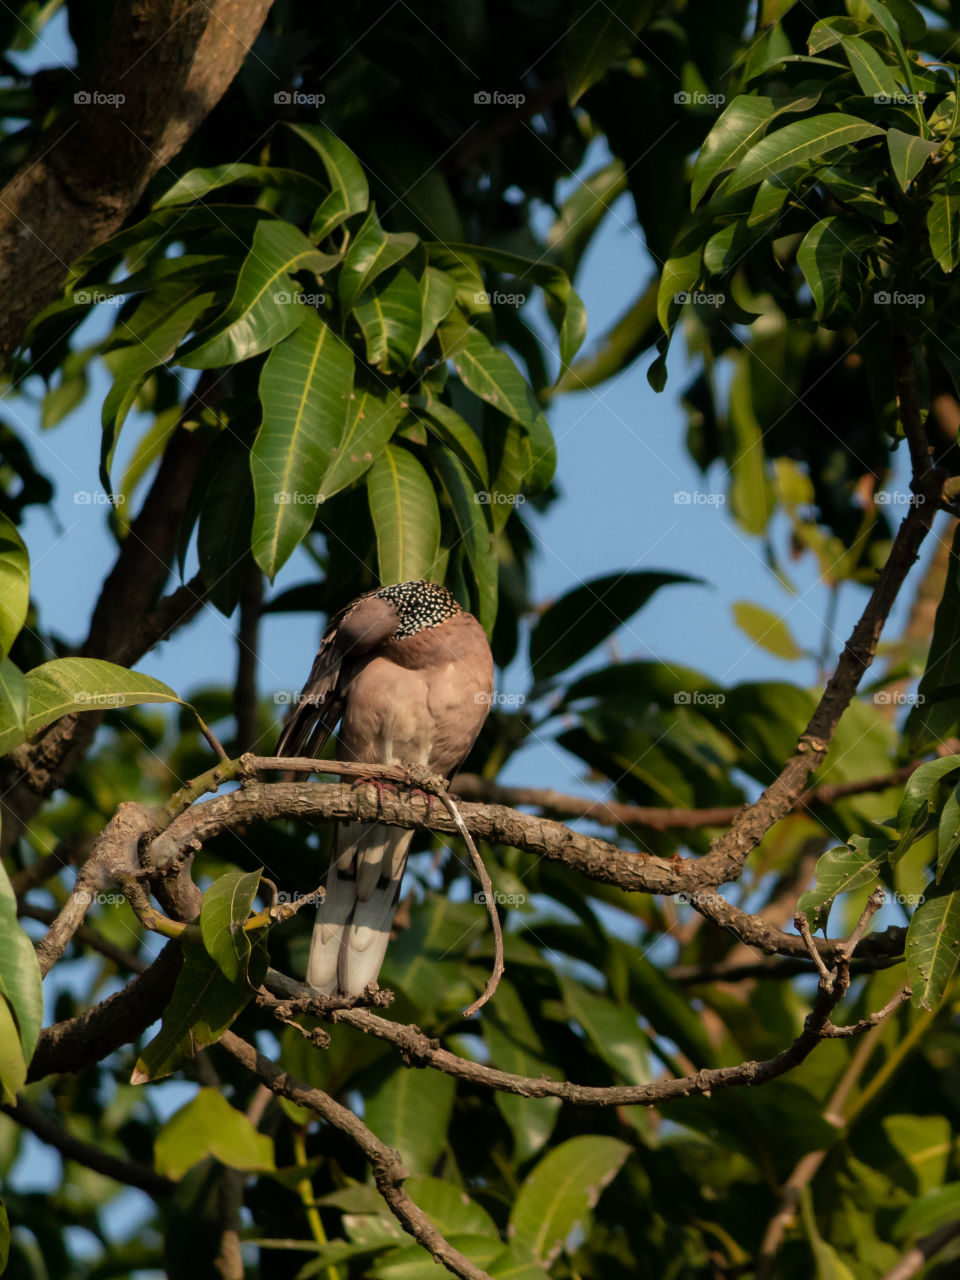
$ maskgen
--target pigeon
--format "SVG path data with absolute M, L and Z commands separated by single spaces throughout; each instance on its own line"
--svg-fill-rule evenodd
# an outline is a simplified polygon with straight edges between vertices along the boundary
M 440 585 L 420 580 L 388 585 L 359 597 L 332 618 L 323 636 L 310 675 L 288 719 L 276 749 L 277 756 L 317 756 L 340 721 L 337 759 L 370 764 L 419 766 L 449 779 L 472 748 L 492 704 L 494 672 L 492 655 L 483 627 Z M 413 831 L 376 823 L 344 823 L 338 827 L 335 852 L 325 881 L 326 895 L 318 910 L 308 959 L 307 983 L 325 995 L 358 996 L 377 980 L 388 942 Z

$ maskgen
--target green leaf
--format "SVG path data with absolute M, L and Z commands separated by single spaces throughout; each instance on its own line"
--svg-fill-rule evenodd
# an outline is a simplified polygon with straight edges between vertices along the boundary
M 869 97 L 884 97 L 898 100 L 902 91 L 898 80 L 892 68 L 884 61 L 876 50 L 867 40 L 855 35 L 842 36 L 840 42 L 847 56 L 856 79 L 863 93 Z
M 0 995 L 0 1102 L 12 1105 L 25 1084 L 27 1067 L 22 1050 L 16 1024 L 10 1006 L 4 997 Z
M 255 945 L 251 954 L 249 975 L 235 982 L 230 982 L 199 940 L 187 938 L 180 942 L 185 960 L 169 1003 L 164 1011 L 161 1029 L 140 1054 L 130 1082 L 140 1084 L 169 1075 L 201 1048 L 215 1042 L 233 1022 L 252 997 L 254 988 L 261 982 L 266 970 L 267 958 L 265 949 Z
M 436 1262 L 420 1245 L 412 1244 L 391 1251 L 375 1261 L 366 1274 L 372 1280 L 436 1280 Z M 448 1231 L 443 1233 L 451 1246 L 470 1259 L 474 1265 L 484 1270 L 504 1252 L 502 1242 L 486 1236 Z M 300 1272 L 301 1280 L 305 1280 L 305 1274 Z
M 204 894 L 200 914 L 200 926 L 204 945 L 209 955 L 214 959 L 226 978 L 233 982 L 245 976 L 252 944 L 242 925 L 248 916 L 259 887 L 261 871 L 248 872 L 231 871 L 219 876 Z
M 241 268 L 234 295 L 222 316 L 198 336 L 197 344 L 178 357 L 178 363 L 191 368 L 209 368 L 238 363 L 273 347 L 314 314 L 313 308 L 297 301 L 298 288 L 290 273 L 308 270 L 319 275 L 337 262 L 336 257 L 319 252 L 311 241 L 292 224 L 278 220 L 258 223 L 252 247 Z
M 938 186 L 932 193 L 926 219 L 931 251 L 944 272 L 951 273 L 960 259 L 960 182 L 953 180 L 942 187 Z
M 816 116 L 789 124 L 753 145 L 738 163 L 725 187 L 729 195 L 807 161 L 818 159 L 862 140 L 882 134 L 881 128 L 839 111 Z
M 271 352 L 263 368 L 259 386 L 264 418 L 249 457 L 255 497 L 252 549 L 257 563 L 271 580 L 312 526 L 318 492 L 346 428 L 354 370 L 352 353 L 330 327 L 310 312 L 298 330 Z
M 499 565 L 489 504 L 481 500 L 489 495 L 477 490 L 466 469 L 452 452 L 439 446 L 431 445 L 428 452 L 431 464 L 439 477 L 451 506 L 463 545 L 477 585 L 477 604 L 474 612 L 487 633 L 491 635 L 497 612 Z
M 547 243 L 552 255 L 572 278 L 594 233 L 610 207 L 627 189 L 627 180 L 623 161 L 616 158 L 583 179 L 560 206 L 557 218 L 547 235 Z
M 629 620 L 661 587 L 674 584 L 692 584 L 701 581 L 687 575 L 661 572 L 637 571 L 605 576 L 579 586 L 548 607 L 533 629 L 530 644 L 530 662 L 536 681 L 548 679 L 567 669 L 589 653 Z
M 103 711 L 109 708 L 154 702 L 172 702 L 187 706 L 168 686 L 153 678 L 102 660 L 74 658 L 64 658 L 50 661 L 26 673 L 28 700 L 27 737 L 31 737 L 40 729 L 67 714 L 86 711 Z M 22 740 L 11 728 L 0 733 L 0 756 Z
M 447 1144 L 447 1129 L 454 1101 L 455 1085 L 454 1078 L 401 1066 L 394 1066 L 387 1077 L 366 1100 L 364 1120 L 377 1136 L 389 1146 L 399 1150 L 405 1164 L 413 1172 L 428 1173 Z
M 11 1236 L 9 1220 L 5 1204 L 0 1199 L 0 1274 L 3 1274 L 8 1262 Z
M 617 1174 L 631 1150 L 627 1144 L 611 1137 L 590 1135 L 571 1138 L 549 1152 L 527 1177 L 516 1196 L 510 1216 L 509 1235 L 517 1243 L 530 1249 L 536 1260 L 549 1266 L 559 1254 L 572 1231 L 583 1223 L 604 1188 Z
M 368 184 L 362 167 L 353 152 L 324 124 L 315 125 L 288 123 L 289 127 L 317 152 L 322 161 L 332 189 L 315 213 L 310 230 L 311 237 L 318 242 L 350 217 L 367 209 L 369 202 Z
M 0 741 L 5 740 L 9 734 L 15 742 L 26 741 L 29 698 L 25 675 L 6 657 L 0 662 Z
M 487 461 L 481 442 L 469 424 L 457 413 L 441 401 L 431 400 L 427 405 L 426 417 L 421 419 L 429 430 L 467 467 L 471 475 L 484 490 L 489 488 L 489 475 Z
M 43 1012 L 42 977 L 33 944 L 17 919 L 17 904 L 12 885 L 4 867 L 0 863 L 0 995 L 6 999 L 16 1021 L 18 1031 L 16 1037 L 21 1046 L 24 1060 L 28 1065 L 35 1050 L 41 1029 Z
M 922 39 L 927 31 L 927 25 L 925 19 L 912 0 L 885 0 L 887 6 L 893 14 L 905 39 L 912 42 Z
M 908 779 L 898 810 L 896 820 L 898 838 L 889 855 L 891 863 L 895 864 L 923 832 L 929 828 L 938 808 L 939 783 L 951 774 L 960 771 L 960 756 L 947 756 L 921 765 Z
M 866 273 L 861 263 L 864 252 L 878 244 L 876 235 L 841 217 L 831 216 L 816 222 L 804 238 L 797 251 L 797 262 L 813 296 L 821 324 L 838 312 L 841 318 L 847 318 L 858 306 Z
M 925 670 L 917 689 L 917 701 L 911 709 L 905 728 L 906 749 L 913 755 L 924 755 L 949 738 L 960 736 L 960 524 L 954 532 L 943 594 L 936 611 L 933 633 Z
M 634 36 L 647 24 L 655 7 L 652 0 L 612 0 L 608 3 L 596 4 L 589 0 L 580 0 L 570 22 L 564 44 L 563 57 L 568 100 L 571 106 L 600 78 L 611 64 L 628 53 L 633 44 Z
M 380 582 L 384 584 L 431 577 L 436 570 L 440 539 L 440 520 L 435 491 L 424 468 L 407 449 L 392 444 L 387 446 L 368 471 L 366 480 L 370 508 L 376 534 Z
M 410 253 L 420 241 L 414 233 L 384 233 L 374 207 L 371 206 L 368 216 L 344 257 L 338 281 L 338 293 L 344 316 L 350 311 L 358 297 L 380 275 Z
M 886 135 L 893 172 L 901 189 L 905 192 L 926 161 L 938 152 L 941 144 L 937 141 L 930 141 L 891 127 Z
M 499 1234 L 495 1223 L 488 1213 L 475 1201 L 469 1198 L 463 1189 L 439 1178 L 416 1175 L 405 1181 L 405 1189 L 418 1206 L 428 1215 L 444 1235 L 465 1234 L 491 1237 L 497 1240 L 500 1249 Z
M 5 658 L 24 623 L 29 608 L 30 570 L 28 551 L 15 524 L 5 515 L 0 512 L 0 659 Z
M 406 413 L 399 394 L 392 388 L 381 394 L 370 389 L 356 386 L 351 396 L 346 427 L 319 486 L 318 502 L 325 501 L 361 477 L 382 453 Z
M 960 782 L 951 791 L 942 810 L 938 828 L 938 854 L 936 880 L 940 881 L 960 845 Z
M 876 881 L 881 867 L 886 863 L 892 840 L 892 832 L 890 837 L 881 836 L 865 837 L 854 834 L 846 844 L 830 850 L 818 859 L 815 870 L 816 886 L 800 896 L 796 908 L 806 915 L 813 928 L 824 922 L 831 906 L 837 896 Z
M 932 1010 L 939 1002 L 960 961 L 960 879 L 955 866 L 939 884 L 927 886 L 923 900 L 917 907 L 908 927 L 905 951 L 908 980 L 911 988 L 913 1006 Z
M 149 373 L 172 359 L 184 338 L 192 331 L 199 317 L 207 310 L 214 298 L 212 293 L 195 295 L 180 304 L 184 292 L 177 285 L 170 289 L 170 314 L 159 323 L 152 323 L 137 343 L 110 351 L 104 359 L 113 377 L 113 385 L 104 400 L 101 415 L 102 432 L 100 474 L 105 490 L 111 492 L 110 469 L 119 433 Z M 164 301 L 168 294 L 159 292 L 148 300 L 152 303 Z
M 657 315 L 664 332 L 670 333 L 682 306 L 681 295 L 685 294 L 697 284 L 701 276 L 703 249 L 698 247 L 684 255 L 670 257 L 663 266 L 657 293 Z
M 547 1061 L 547 1052 L 531 1020 L 520 991 L 505 979 L 498 988 L 496 1009 L 488 1006 L 482 1030 L 491 1065 L 512 1073 L 533 1078 L 544 1076 L 551 1079 L 560 1078 L 557 1068 Z M 561 1104 L 558 1098 L 529 1098 L 499 1092 L 495 1098 L 495 1105 L 509 1127 L 513 1140 L 513 1160 L 518 1165 L 524 1164 L 546 1144 L 557 1123 Z
M 455 313 L 440 326 L 438 332 L 444 359 L 450 360 L 465 386 L 477 397 L 528 428 L 532 427 L 540 411 L 531 390 L 511 357 L 491 344 L 479 330 L 470 326 L 462 316 Z
M 230 616 L 238 603 L 250 562 L 249 555 L 254 505 L 249 451 L 243 442 L 234 439 L 223 441 L 227 445 L 216 465 L 204 494 L 197 530 L 197 551 L 199 566 L 211 603 L 226 616 Z
M 456 284 L 447 273 L 428 266 L 420 280 L 421 300 L 421 329 L 413 355 L 417 355 L 434 335 L 439 325 L 449 314 L 456 302 Z
M 804 656 L 803 650 L 797 645 L 786 623 L 770 611 L 746 601 L 739 601 L 732 605 L 733 616 L 738 626 L 757 645 L 767 651 L 788 660 L 796 660 Z
M 154 1145 L 154 1163 L 158 1173 L 177 1181 L 194 1165 L 208 1156 L 231 1168 L 242 1170 L 261 1171 L 275 1169 L 273 1139 L 260 1133 L 244 1113 L 232 1107 L 216 1088 L 201 1088 L 193 1099 L 173 1114 L 158 1132 Z
M 913 1237 L 926 1236 L 946 1225 L 960 1219 L 960 1180 L 931 1188 L 912 1201 L 895 1222 L 893 1228 L 893 1238 L 898 1241 L 905 1241 Z
M 811 54 L 817 54 L 837 45 L 846 36 L 858 36 L 867 29 L 863 23 L 851 17 L 829 17 L 817 21 L 811 29 L 807 42 L 807 48 Z
M 805 110 L 815 105 L 819 98 L 819 93 L 803 95 L 794 95 L 786 99 L 749 95 L 739 95 L 732 100 L 715 122 L 702 146 L 695 165 L 691 188 L 691 208 L 695 208 L 714 179 L 722 172 L 734 168 L 750 149 L 761 138 L 767 127 L 780 114 Z
M 564 975 L 559 975 L 564 1004 L 571 1017 L 582 1027 L 594 1049 L 603 1060 L 629 1084 L 649 1083 L 651 1077 L 647 1039 L 640 1029 L 636 1012 L 591 991 Z
M 498 249 L 459 243 L 444 245 L 445 250 L 468 259 L 476 259 L 514 277 L 519 281 L 528 281 L 540 287 L 555 306 L 559 318 L 558 331 L 561 374 L 566 370 L 582 344 L 586 334 L 587 318 L 585 307 L 566 273 L 556 265 L 542 260 L 534 260 Z
M 354 305 L 353 312 L 365 341 L 368 362 L 373 366 L 399 373 L 406 370 L 418 348 L 423 324 L 421 288 L 416 279 L 402 267 L 385 288 L 375 287 L 369 294 L 366 301 Z
M 176 181 L 154 204 L 155 209 L 191 203 L 222 187 L 237 185 L 251 185 L 263 190 L 287 190 L 293 193 L 310 194 L 316 199 L 322 198 L 325 189 L 316 180 L 296 170 L 235 162 L 208 168 L 198 168 L 189 171 Z

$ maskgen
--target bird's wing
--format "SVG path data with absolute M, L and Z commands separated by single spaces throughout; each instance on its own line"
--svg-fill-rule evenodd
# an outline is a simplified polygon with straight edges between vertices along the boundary
M 318 756 L 342 716 L 350 671 L 345 669 L 345 655 L 339 642 L 338 626 L 341 614 L 328 627 L 322 639 L 308 679 L 298 697 L 297 703 L 288 717 L 275 751 L 277 756 Z

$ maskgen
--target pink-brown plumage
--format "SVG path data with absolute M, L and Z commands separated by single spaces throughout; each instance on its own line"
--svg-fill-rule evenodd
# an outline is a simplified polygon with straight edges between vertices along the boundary
M 317 754 L 342 716 L 337 758 L 364 763 L 421 765 L 449 777 L 471 749 L 489 710 L 493 691 L 493 661 L 484 631 L 474 617 L 462 611 L 444 589 L 423 581 L 387 587 L 360 599 L 332 620 L 324 635 L 311 674 L 278 744 L 277 754 Z M 338 831 L 336 855 L 328 875 L 326 900 L 318 911 L 308 967 L 308 982 L 327 993 L 360 994 L 378 975 L 389 934 L 412 832 L 379 824 L 344 824 Z

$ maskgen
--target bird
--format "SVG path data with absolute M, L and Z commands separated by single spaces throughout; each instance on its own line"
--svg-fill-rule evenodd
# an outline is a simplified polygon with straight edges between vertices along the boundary
M 482 625 L 442 586 L 422 579 L 390 584 L 360 596 L 329 620 L 308 678 L 291 711 L 276 748 L 276 756 L 317 756 L 340 721 L 337 750 L 338 760 L 385 765 L 417 765 L 448 779 L 462 762 L 478 736 L 493 700 L 494 670 L 492 654 Z M 335 850 L 325 881 L 326 894 L 317 912 L 307 966 L 307 983 L 325 995 L 359 996 L 377 979 L 384 959 L 413 831 L 376 823 L 347 823 L 338 825 Z

